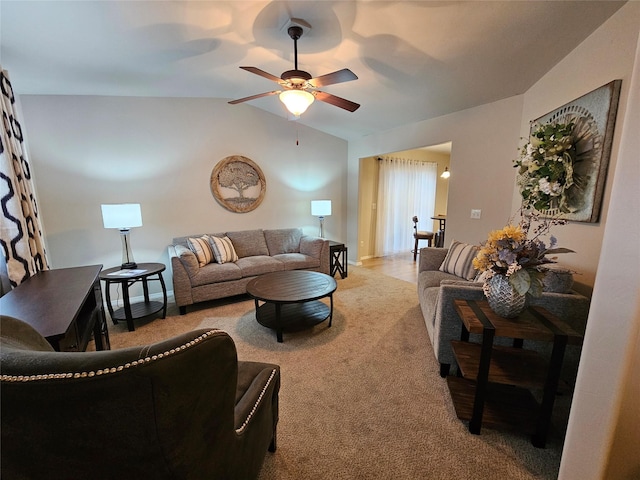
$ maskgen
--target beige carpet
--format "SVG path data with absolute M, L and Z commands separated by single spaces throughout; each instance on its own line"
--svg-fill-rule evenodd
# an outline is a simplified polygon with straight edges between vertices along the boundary
M 214 327 L 227 331 L 234 338 L 240 359 L 272 362 L 281 365 L 282 376 L 278 449 L 275 454 L 267 453 L 260 479 L 550 479 L 557 478 L 562 439 L 558 429 L 553 429 L 546 449 L 533 448 L 527 435 L 484 429 L 480 436 L 471 435 L 464 424 L 456 418 L 445 380 L 440 377 L 418 304 L 415 285 L 360 268 L 350 268 L 348 279 L 340 280 L 334 298 L 335 309 L 332 328 L 325 322 L 309 330 L 284 335 L 284 343 L 277 344 L 274 333 L 255 322 L 253 301 L 243 297 L 191 307 L 187 315 L 180 317 L 174 304 L 167 319 L 138 320 L 135 332 L 128 332 L 124 324 L 110 325 L 112 348 L 149 343 L 193 328 Z

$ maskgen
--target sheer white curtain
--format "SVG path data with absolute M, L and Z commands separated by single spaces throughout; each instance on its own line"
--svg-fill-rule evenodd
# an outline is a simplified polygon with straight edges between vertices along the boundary
M 437 175 L 437 163 L 390 157 L 383 157 L 379 162 L 379 179 L 377 205 L 376 230 L 376 241 L 375 256 L 384 256 L 412 250 L 414 243 L 412 218 L 415 215 L 419 217 L 419 230 L 432 230 L 432 221 L 430 217 L 434 216 Z

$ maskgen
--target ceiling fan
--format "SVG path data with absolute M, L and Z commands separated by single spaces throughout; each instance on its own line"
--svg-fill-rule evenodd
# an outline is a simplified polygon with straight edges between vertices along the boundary
M 347 68 L 314 78 L 306 71 L 298 70 L 297 42 L 304 32 L 301 26 L 293 25 L 288 28 L 287 32 L 294 42 L 294 55 L 295 65 L 293 70 L 289 70 L 282 73 L 281 77 L 277 77 L 256 67 L 242 66 L 240 68 L 268 79 L 280 85 L 283 90 L 276 90 L 246 97 L 228 102 L 230 104 L 236 104 L 267 96 L 278 94 L 280 99 L 291 113 L 296 116 L 301 115 L 315 99 L 344 109 L 353 113 L 360 105 L 340 97 L 318 90 L 317 88 L 358 79 L 356 75 Z

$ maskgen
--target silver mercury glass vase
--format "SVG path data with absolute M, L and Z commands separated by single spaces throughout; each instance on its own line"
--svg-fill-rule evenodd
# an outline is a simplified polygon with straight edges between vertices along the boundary
M 488 287 L 485 292 L 490 308 L 498 315 L 505 318 L 513 318 L 519 315 L 526 307 L 526 295 L 519 294 L 510 284 L 506 275 L 496 274 L 486 282 Z

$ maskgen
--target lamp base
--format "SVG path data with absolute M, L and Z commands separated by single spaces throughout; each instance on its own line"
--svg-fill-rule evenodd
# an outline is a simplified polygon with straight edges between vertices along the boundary
M 134 259 L 131 249 L 129 238 L 129 229 L 122 228 L 120 231 L 122 243 L 122 260 L 121 269 L 136 269 L 137 265 Z

